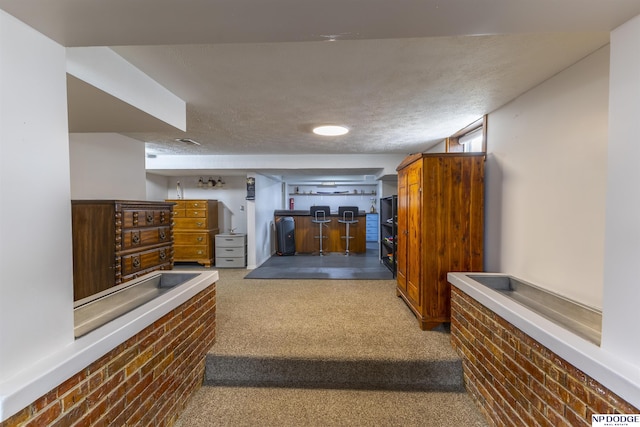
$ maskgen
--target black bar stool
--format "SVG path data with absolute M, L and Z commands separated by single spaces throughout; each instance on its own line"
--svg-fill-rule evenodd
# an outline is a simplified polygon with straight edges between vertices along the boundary
M 332 221 L 329 217 L 330 213 L 330 206 L 313 206 L 310 208 L 311 222 L 318 224 L 319 230 L 319 235 L 314 237 L 319 239 L 319 255 L 323 257 L 323 239 L 328 238 L 328 236 L 323 236 L 323 227 L 329 227 L 326 225 Z
M 346 225 L 345 235 L 341 236 L 341 238 L 346 240 L 346 250 L 345 255 L 348 256 L 349 254 L 349 241 L 355 237 L 350 235 L 350 225 L 360 222 L 354 218 L 358 215 L 358 206 L 345 206 L 343 207 L 339 207 L 338 212 L 338 222 Z

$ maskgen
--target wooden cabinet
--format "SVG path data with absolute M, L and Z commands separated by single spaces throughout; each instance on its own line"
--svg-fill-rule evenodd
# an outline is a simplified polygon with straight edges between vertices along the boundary
M 416 154 L 407 157 L 398 167 L 398 184 L 397 291 L 417 317 L 422 329 L 432 329 L 441 323 L 450 321 L 450 286 L 445 275 L 451 271 L 482 271 L 483 259 L 484 154 Z
M 216 250 L 216 267 L 221 268 L 242 268 L 246 267 L 247 255 L 247 241 L 246 234 L 219 234 L 215 236 Z
M 173 262 L 172 203 L 158 202 L 100 200 L 72 200 L 73 279 L 74 285 L 74 300 L 79 300 L 152 271 L 172 268 Z
M 218 200 L 199 200 L 171 199 L 166 201 L 174 204 L 174 262 L 197 262 L 209 268 L 214 261 L 215 255 L 214 237 L 219 233 L 218 222 Z

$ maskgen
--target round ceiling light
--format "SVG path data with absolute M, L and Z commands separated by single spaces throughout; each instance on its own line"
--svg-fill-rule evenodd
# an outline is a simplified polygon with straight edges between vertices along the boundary
M 320 126 L 313 128 L 313 133 L 323 136 L 338 136 L 343 135 L 349 132 L 349 129 L 343 126 L 331 125 L 323 125 L 325 126 Z

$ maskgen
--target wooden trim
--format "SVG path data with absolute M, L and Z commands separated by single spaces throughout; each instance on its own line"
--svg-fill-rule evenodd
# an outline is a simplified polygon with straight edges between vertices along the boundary
M 407 156 L 400 164 L 396 169 L 396 171 L 398 171 L 404 168 L 415 161 L 421 158 L 424 154 L 425 153 L 415 153 Z
M 487 125 L 488 121 L 487 119 L 488 115 L 484 115 L 483 117 L 477 120 L 455 133 L 451 136 L 445 139 L 445 149 L 447 153 L 452 152 L 463 152 L 463 146 L 458 143 L 459 138 L 475 130 L 480 127 L 484 128 L 483 129 L 483 143 L 482 152 L 486 154 L 487 138 Z

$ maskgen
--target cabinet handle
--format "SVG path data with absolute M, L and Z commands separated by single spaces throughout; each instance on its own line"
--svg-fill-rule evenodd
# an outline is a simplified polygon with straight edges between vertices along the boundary
M 162 240 L 166 239 L 166 235 L 165 231 L 161 231 L 160 234 L 160 239 L 162 239 Z
M 196 240 L 199 242 L 202 242 L 204 240 L 203 237 L 199 236 L 199 238 L 198 236 Z
M 132 263 L 135 268 L 141 267 L 140 266 L 140 259 L 136 257 L 137 258 L 133 258 Z
M 159 252 L 159 256 L 161 260 L 164 260 L 166 257 L 166 253 L 164 251 L 160 251 L 162 252 Z
M 151 213 L 146 215 L 146 219 L 147 223 L 152 223 L 153 221 L 153 214 Z
M 140 236 L 137 234 L 133 234 L 132 236 L 132 240 L 134 244 L 138 244 L 140 241 Z
M 203 226 L 205 224 L 201 222 L 196 222 L 196 225 L 199 227 Z

